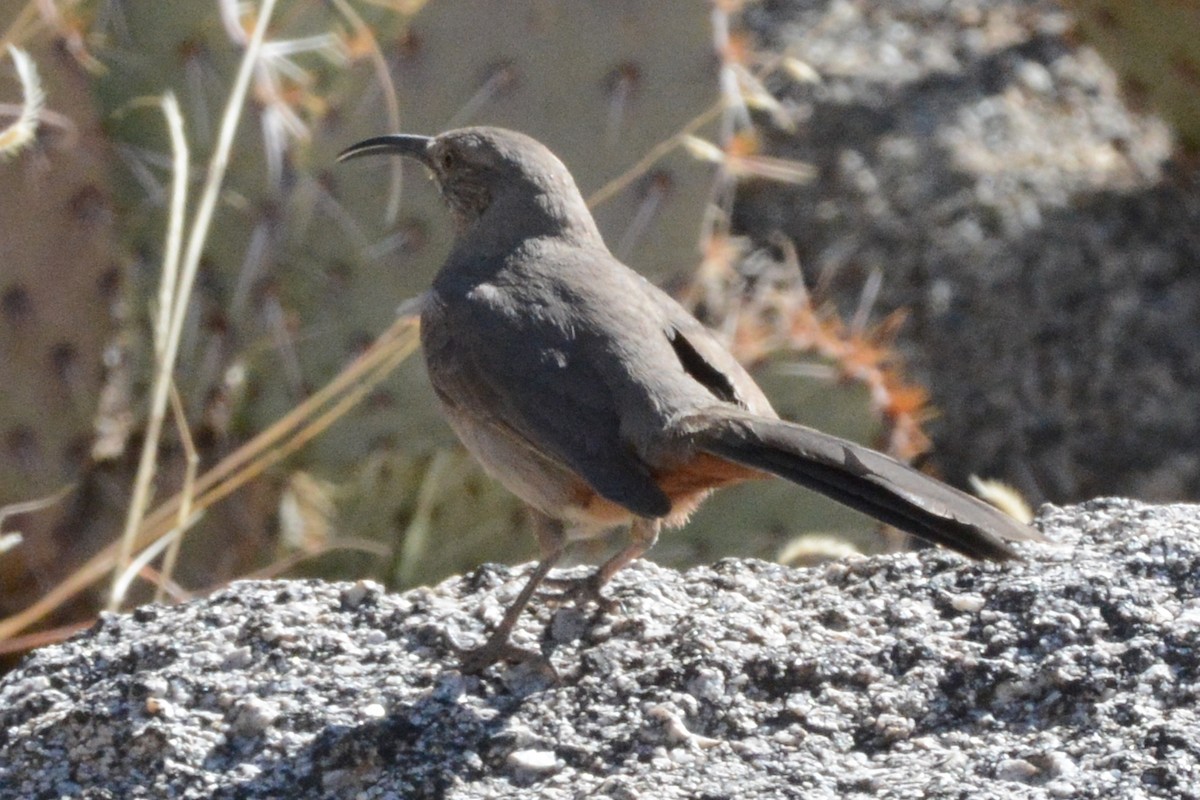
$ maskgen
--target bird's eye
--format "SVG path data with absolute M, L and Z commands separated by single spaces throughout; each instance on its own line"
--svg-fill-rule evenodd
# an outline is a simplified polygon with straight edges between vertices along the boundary
M 451 151 L 444 151 L 440 157 L 440 162 L 443 169 L 448 170 L 454 167 L 457 162 L 457 156 Z

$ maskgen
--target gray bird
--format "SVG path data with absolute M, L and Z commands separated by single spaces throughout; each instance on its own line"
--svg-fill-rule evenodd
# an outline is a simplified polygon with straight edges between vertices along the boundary
M 385 153 L 417 159 L 431 171 L 453 217 L 456 241 L 421 306 L 421 338 L 429 376 L 445 416 L 463 443 L 487 471 L 531 507 L 542 560 L 485 645 L 465 653 L 464 668 L 474 672 L 503 659 L 541 658 L 511 644 L 508 637 L 520 614 L 571 540 L 591 538 L 617 526 L 629 526 L 628 544 L 576 589 L 580 599 L 599 599 L 599 590 L 616 572 L 653 546 L 662 527 L 678 527 L 715 488 L 774 474 L 817 491 L 901 530 L 976 558 L 1002 560 L 1015 557 L 1006 540 L 1041 540 L 1038 532 L 982 502 L 885 455 L 813 429 L 779 419 L 758 385 L 718 340 L 681 305 L 611 255 L 569 171 L 546 147 L 521 132 L 474 126 L 431 137 L 398 134 L 370 138 L 343 151 L 338 160 Z

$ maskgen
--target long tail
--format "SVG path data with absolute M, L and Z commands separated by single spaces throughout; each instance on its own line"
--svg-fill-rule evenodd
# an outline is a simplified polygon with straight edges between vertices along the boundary
M 801 425 L 748 415 L 705 416 L 702 424 L 696 425 L 693 441 L 700 450 L 754 469 L 768 472 L 818 492 L 901 530 L 977 559 L 1004 560 L 1019 558 L 1005 541 L 1044 540 L 1037 531 L 985 503 L 878 452 Z

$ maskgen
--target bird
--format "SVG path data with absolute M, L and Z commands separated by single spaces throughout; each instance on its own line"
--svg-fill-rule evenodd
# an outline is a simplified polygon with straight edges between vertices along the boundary
M 759 386 L 722 343 L 682 305 L 611 254 L 569 170 L 547 147 L 523 132 L 477 125 L 430 136 L 396 133 L 368 138 L 341 151 L 338 162 L 378 155 L 412 158 L 429 170 L 452 219 L 454 236 L 448 256 L 419 301 L 421 342 L 428 375 L 441 410 L 464 446 L 488 473 L 529 506 L 541 559 L 497 627 L 481 646 L 462 650 L 462 670 L 476 673 L 498 662 L 540 659 L 542 654 L 513 645 L 510 635 L 524 609 L 572 542 L 627 527 L 626 541 L 619 551 L 572 588 L 572 598 L 602 601 L 601 589 L 613 575 L 653 546 L 661 530 L 679 527 L 716 488 L 777 475 L 913 535 L 977 559 L 1004 561 L 1018 557 L 1009 542 L 1041 540 L 1040 533 L 990 505 L 877 451 L 780 418 Z

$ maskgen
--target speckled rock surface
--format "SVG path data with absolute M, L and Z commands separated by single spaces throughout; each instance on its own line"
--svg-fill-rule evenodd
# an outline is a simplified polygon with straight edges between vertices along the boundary
M 680 574 L 642 562 L 620 574 L 611 590 L 621 609 L 607 616 L 539 605 L 517 630 L 525 644 L 540 644 L 559 672 L 558 680 L 525 667 L 494 667 L 478 678 L 460 675 L 449 641 L 476 644 L 520 586 L 522 571 L 491 568 L 434 587 L 391 596 L 372 585 L 272 582 L 240 583 L 204 601 L 107 617 L 84 635 L 38 652 L 0 684 L 0 798 L 499 798 L 780 798 L 1188 798 L 1199 784 L 1200 508 L 1109 500 L 1068 509 L 1044 508 L 1040 524 L 1056 544 L 1027 547 L 1024 564 L 980 566 L 936 551 L 842 562 L 805 570 L 734 560 Z
M 930 387 L 939 416 L 931 422 L 937 464 L 954 483 L 963 484 L 970 473 L 1004 477 L 1032 499 L 1063 503 L 1112 494 L 1167 501 L 1200 499 L 1200 253 L 1200 182 L 1194 163 L 1171 162 L 1172 136 L 1164 122 L 1129 110 L 1113 73 L 1095 52 L 1074 42 L 1071 19 L 1054 0 L 775 0 L 753 4 L 746 17 L 762 48 L 805 61 L 820 78 L 820 83 L 797 82 L 778 72 L 769 83 L 797 124 L 768 138 L 772 153 L 813 163 L 818 178 L 805 186 L 748 185 L 737 200 L 737 225 L 762 243 L 780 229 L 794 241 L 807 276 L 851 314 L 872 272 L 882 279 L 876 314 L 908 309 L 900 340 L 915 377 Z

